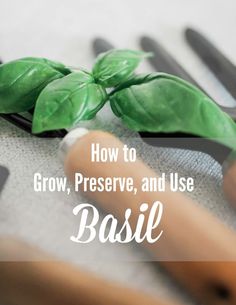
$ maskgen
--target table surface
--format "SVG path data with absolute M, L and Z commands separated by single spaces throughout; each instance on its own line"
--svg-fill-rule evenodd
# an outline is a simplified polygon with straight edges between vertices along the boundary
M 236 63 L 236 42 L 234 30 L 236 26 L 235 10 L 236 6 L 235 0 L 204 0 L 195 1 L 183 0 L 168 1 L 150 0 L 143 1 L 125 0 L 116 1 L 102 0 L 61 1 L 51 0 L 2 0 L 0 12 L 0 57 L 5 61 L 27 56 L 41 56 L 61 61 L 69 65 L 91 68 L 93 60 L 91 42 L 94 37 L 100 36 L 105 37 L 118 47 L 138 49 L 138 39 L 141 34 L 149 34 L 158 39 L 219 103 L 232 106 L 235 102 L 214 77 L 193 53 L 187 45 L 183 36 L 183 29 L 188 26 L 193 26 L 207 34 L 224 52 L 232 61 Z M 60 258 L 72 261 L 86 269 L 92 270 L 105 277 L 116 280 L 160 296 L 171 296 L 181 300 L 187 304 L 194 304 L 185 294 L 158 266 L 142 261 L 142 255 L 133 247 L 115 249 L 109 246 L 103 247 L 98 242 L 86 248 L 77 248 L 68 241 L 68 236 L 75 232 L 77 222 L 72 213 L 72 208 L 84 198 L 74 195 L 44 193 L 36 194 L 33 190 L 33 173 L 40 172 L 46 176 L 63 176 L 63 168 L 57 156 L 59 140 L 49 140 L 33 138 L 1 119 L 0 124 L 0 163 L 9 167 L 11 175 L 1 197 L 0 214 L 0 233 L 14 235 L 24 239 L 45 249 Z M 156 171 L 168 172 L 178 172 L 183 175 L 195 177 L 196 189 L 191 196 L 229 225 L 235 228 L 236 213 L 224 199 L 220 186 L 222 181 L 221 167 L 209 156 L 197 152 L 149 147 L 138 138 L 136 134 L 125 129 L 106 106 L 94 121 L 81 124 L 90 128 L 99 128 L 107 130 L 124 137 L 126 142 L 136 147 L 140 157 Z M 144 62 L 138 70 L 143 72 L 153 71 L 148 64 Z

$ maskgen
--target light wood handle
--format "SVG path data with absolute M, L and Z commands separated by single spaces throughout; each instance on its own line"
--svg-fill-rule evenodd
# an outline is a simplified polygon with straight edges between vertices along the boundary
M 144 202 L 151 204 L 157 200 L 161 201 L 164 205 L 164 215 L 161 223 L 161 227 L 164 231 L 162 238 L 155 244 L 146 243 L 145 246 L 150 252 L 155 260 L 162 261 L 162 263 L 174 277 L 202 302 L 206 304 L 219 305 L 225 304 L 230 305 L 236 305 L 236 234 L 225 226 L 208 212 L 183 194 L 175 193 L 168 190 L 166 192 L 152 193 L 146 193 L 140 192 L 135 196 L 131 193 L 117 191 L 113 194 L 105 192 L 90 193 L 89 196 L 98 202 L 102 208 L 112 213 L 122 220 L 126 209 L 131 208 L 134 214 L 131 223 L 134 230 L 139 213 L 139 206 Z M 93 131 L 82 137 L 72 146 L 67 154 L 65 161 L 65 171 L 68 176 L 73 182 L 75 173 L 79 172 L 88 177 L 127 177 L 132 176 L 136 187 L 140 190 L 142 177 L 153 177 L 157 175 L 142 162 L 138 160 L 134 163 L 126 163 L 120 157 L 117 163 L 91 163 L 91 147 L 92 143 L 99 143 L 101 148 L 119 148 L 121 151 L 124 145 L 115 137 L 107 133 L 97 131 Z
M 234 155 L 236 153 L 232 153 L 230 157 L 226 160 L 223 166 L 223 172 L 224 176 L 223 181 L 223 188 L 227 199 L 236 207 L 236 159 Z
M 82 272 L 77 268 L 66 263 L 54 261 L 55 259 L 32 247 L 19 241 L 7 238 L 0 238 L 0 302 L 9 305 L 99 305 L 175 305 L 172 302 L 159 300 L 140 292 L 114 284 L 114 283 L 102 280 L 86 272 Z M 15 257 L 20 261 L 14 262 Z

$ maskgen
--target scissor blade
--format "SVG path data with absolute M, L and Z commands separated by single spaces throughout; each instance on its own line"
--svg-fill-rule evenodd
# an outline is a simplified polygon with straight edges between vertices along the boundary
M 95 40 L 94 38 L 93 45 L 93 50 L 95 55 L 97 56 L 102 53 L 106 52 L 114 48 L 114 47 L 111 43 L 104 39 L 100 38 L 96 38 Z
M 146 36 L 142 36 L 144 37 L 141 37 L 140 42 L 142 49 L 147 52 L 152 52 L 154 56 L 152 57 L 147 58 L 156 71 L 168 73 L 179 77 L 199 87 L 197 83 L 178 63 L 167 51 L 160 43 L 150 37 Z
M 142 37 L 140 42 L 141 46 L 144 51 L 152 52 L 154 55 L 153 57 L 148 59 L 151 64 L 157 71 L 172 74 L 181 78 L 189 82 L 197 87 L 203 92 L 207 95 L 209 96 L 209 95 L 185 70 L 182 66 L 180 66 L 176 60 L 160 45 L 157 41 L 149 37 L 145 36 L 146 37 Z M 232 117 L 232 119 L 236 120 L 236 111 L 235 107 L 224 107 L 216 103 L 222 110 Z
M 191 29 L 186 29 L 185 34 L 186 38 L 189 44 L 192 48 L 203 61 L 210 69 L 230 93 L 236 99 L 236 69 L 235 65 L 220 52 L 208 39 L 201 34 L 195 30 Z
M 6 167 L 0 166 L 0 194 L 4 186 L 9 175 L 9 171 Z

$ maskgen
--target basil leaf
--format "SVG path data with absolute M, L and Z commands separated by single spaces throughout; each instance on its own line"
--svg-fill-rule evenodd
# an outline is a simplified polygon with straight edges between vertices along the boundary
M 213 139 L 233 149 L 236 149 L 236 123 L 225 113 L 209 98 L 201 91 L 180 78 L 162 73 L 157 73 L 148 75 L 136 77 L 123 84 L 110 95 L 111 106 L 114 113 L 121 118 L 126 125 L 133 130 L 139 131 L 171 133 L 178 132 L 182 132 Z
M 150 53 L 140 52 L 142 51 L 122 50 L 117 50 L 115 49 L 99 55 L 97 59 L 93 68 L 93 75 L 96 81 L 103 86 L 107 88 L 115 87 L 121 83 L 121 82 L 126 80 L 132 75 L 142 59 L 150 56 Z
M 63 64 L 59 62 L 50 60 L 45 58 L 40 58 L 28 57 L 23 59 L 26 61 L 30 61 L 36 63 L 40 63 L 45 64 L 52 67 L 52 68 L 56 70 L 64 75 L 67 75 L 71 73 L 71 70 L 68 68 Z
M 70 74 L 61 79 L 51 82 L 41 93 L 37 101 L 34 114 L 32 133 L 40 133 L 44 131 L 61 129 L 64 128 L 70 128 L 80 121 L 92 119 L 103 106 L 107 99 L 106 91 L 100 85 L 95 83 L 92 76 L 85 72 L 81 71 Z
M 69 73 L 69 70 L 67 69 L 61 64 L 40 58 L 25 58 L 17 60 L 1 65 L 0 66 L 0 113 L 14 113 L 26 111 L 33 107 L 41 90 L 49 83 L 54 80 L 63 77 L 65 73 Z

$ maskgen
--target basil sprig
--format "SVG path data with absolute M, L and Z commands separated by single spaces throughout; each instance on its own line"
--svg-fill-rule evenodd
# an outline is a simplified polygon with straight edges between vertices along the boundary
M 33 124 L 32 133 L 39 133 L 46 131 L 72 127 L 80 121 L 92 119 L 108 99 L 115 115 L 121 118 L 125 125 L 136 131 L 161 132 L 166 133 L 183 132 L 209 138 L 213 138 L 219 142 L 231 148 L 236 150 L 236 125 L 233 120 L 216 105 L 213 101 L 197 88 L 177 77 L 162 73 L 156 73 L 145 75 L 134 75 L 134 71 L 142 59 L 151 54 L 129 50 L 112 50 L 100 55 L 96 61 L 91 73 L 80 70 L 72 71 L 62 64 L 42 58 L 25 58 L 13 61 L 0 66 L 0 113 L 14 113 L 26 111 L 34 107 Z M 114 87 L 113 91 L 108 94 L 105 89 Z

